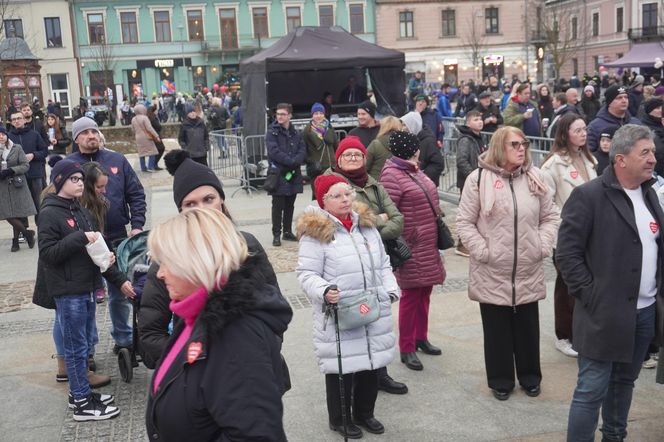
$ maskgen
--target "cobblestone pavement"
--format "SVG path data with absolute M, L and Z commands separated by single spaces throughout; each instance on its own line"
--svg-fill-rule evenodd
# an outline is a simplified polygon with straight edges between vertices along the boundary
M 0 284 L 0 313 L 5 313 L 18 310 L 26 307 L 30 305 L 32 301 L 32 294 L 34 286 L 34 280 L 30 280 L 28 281 L 21 281 L 4 284 Z

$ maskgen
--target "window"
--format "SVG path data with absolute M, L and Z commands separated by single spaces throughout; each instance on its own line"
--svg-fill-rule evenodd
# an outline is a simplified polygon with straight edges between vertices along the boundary
M 400 38 L 410 38 L 414 37 L 413 28 L 413 11 L 400 11 L 399 14 L 399 22 Z
M 575 74 L 579 73 L 578 72 L 578 59 L 576 58 L 574 58 L 571 60 L 572 64 L 572 72 Z
M 456 34 L 456 25 L 455 10 L 448 9 L 442 11 L 442 36 L 446 37 L 455 36 Z
M 24 38 L 22 23 L 22 19 L 6 19 L 4 21 L 5 37 L 13 37 Z
M 319 25 L 322 27 L 329 27 L 334 26 L 334 9 L 332 5 L 320 5 L 319 8 Z
M 45 30 L 47 47 L 51 48 L 54 47 L 62 47 L 62 37 L 59 17 L 54 17 L 52 18 L 44 18 Z
M 138 34 L 136 16 L 136 12 L 120 12 L 120 16 L 122 37 L 122 42 L 126 44 L 133 43 L 138 43 Z
M 156 42 L 171 42 L 170 15 L 168 11 L 155 11 L 154 14 L 155 34 L 155 38 Z
M 198 66 L 194 67 L 192 71 L 193 75 L 194 90 L 199 91 L 203 89 L 207 83 L 206 70 L 206 66 Z
M 238 47 L 235 9 L 220 9 L 219 12 L 220 18 L 221 32 L 222 48 L 236 48 Z
M 189 41 L 200 41 L 204 40 L 202 10 L 188 10 L 186 16 L 187 14 L 187 22 L 189 38 Z
M 286 7 L 287 29 L 288 33 L 296 28 L 301 26 L 301 22 L 300 7 Z
M 492 7 L 485 9 L 485 34 L 499 34 L 499 12 L 498 8 Z
M 349 4 L 350 20 L 350 32 L 353 34 L 360 34 L 364 33 L 364 19 L 363 4 Z
M 89 44 L 91 45 L 104 43 L 105 39 L 105 35 L 103 17 L 102 13 L 96 13 L 94 14 L 88 14 L 87 16 L 89 36 Z
M 593 56 L 593 60 L 594 68 L 595 71 L 599 71 L 600 65 L 600 57 L 598 56 Z
M 268 23 L 267 8 L 263 7 L 258 8 L 253 8 L 252 11 L 254 31 L 254 38 L 258 39 L 265 38 L 269 37 L 268 27 Z
M 592 15 L 592 36 L 596 37 L 597 36 L 599 35 L 599 12 L 594 12 Z
M 571 39 L 575 41 L 578 37 L 578 18 L 576 17 L 572 17 L 571 22 Z
M 616 10 L 616 32 L 620 33 L 624 31 L 624 8 L 619 6 Z
M 657 23 L 658 19 L 657 14 L 657 3 L 648 3 L 642 5 L 642 20 L 643 34 L 644 36 L 651 35 L 655 35 L 657 32 Z

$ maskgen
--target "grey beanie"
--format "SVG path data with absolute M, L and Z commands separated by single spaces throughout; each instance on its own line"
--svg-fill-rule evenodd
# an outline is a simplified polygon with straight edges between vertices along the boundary
M 423 124 L 421 116 L 419 112 L 412 111 L 406 114 L 400 118 L 403 124 L 407 127 L 409 132 L 417 135 L 421 132 Z
M 95 129 L 99 134 L 100 132 L 97 123 L 92 119 L 88 117 L 82 117 L 72 123 L 72 135 L 75 142 L 79 134 L 89 129 Z

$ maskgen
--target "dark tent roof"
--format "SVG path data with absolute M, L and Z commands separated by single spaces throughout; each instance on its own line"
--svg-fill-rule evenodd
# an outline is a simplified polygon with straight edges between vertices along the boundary
M 404 53 L 398 51 L 387 49 L 365 41 L 349 33 L 342 28 L 336 27 L 299 27 L 273 44 L 272 46 L 241 62 L 241 70 L 246 73 L 255 72 L 268 72 L 335 69 L 347 67 L 361 68 L 374 67 L 389 67 L 405 63 Z
M 624 56 L 613 62 L 605 63 L 604 66 L 609 67 L 653 67 L 656 58 L 658 57 L 664 60 L 664 42 L 650 42 L 648 43 L 643 43 L 635 44 Z

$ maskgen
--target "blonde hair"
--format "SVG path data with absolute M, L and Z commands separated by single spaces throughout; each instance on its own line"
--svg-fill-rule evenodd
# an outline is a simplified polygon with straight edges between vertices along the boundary
M 499 167 L 504 167 L 506 162 L 505 148 L 506 149 L 505 143 L 509 134 L 515 134 L 526 140 L 528 139 L 521 130 L 515 127 L 509 126 L 505 126 L 498 129 L 491 138 L 489 148 L 483 160 L 488 164 Z M 529 148 L 525 150 L 525 156 L 523 166 L 525 169 L 530 165 L 532 161 L 530 150 Z
M 238 232 L 231 220 L 219 211 L 212 209 L 192 209 L 183 212 L 159 225 L 151 231 L 148 240 L 148 248 L 153 259 L 166 267 L 173 273 L 195 285 L 204 287 L 209 291 L 214 290 L 222 279 L 228 278 L 231 273 L 239 269 L 248 256 L 248 248 L 243 236 Z
M 377 137 L 379 137 L 384 134 L 393 131 L 401 131 L 403 124 L 399 118 L 392 116 L 388 116 L 381 119 L 380 124 L 380 128 Z

